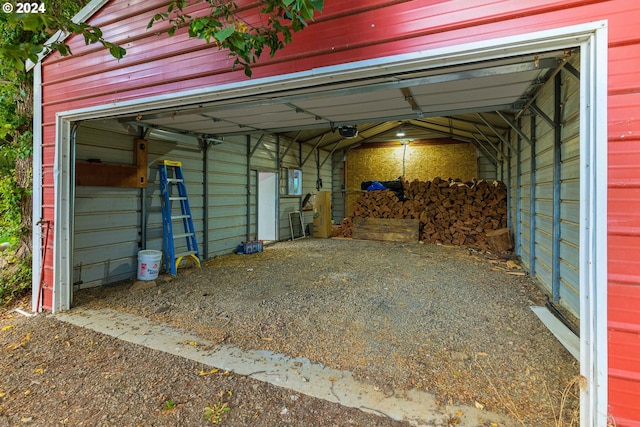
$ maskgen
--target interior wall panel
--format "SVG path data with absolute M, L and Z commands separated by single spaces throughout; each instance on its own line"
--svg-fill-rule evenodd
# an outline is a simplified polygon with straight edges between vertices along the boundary
M 520 170 L 520 189 L 515 188 L 518 178 L 512 170 L 511 195 L 511 205 L 520 204 L 520 221 L 518 225 L 511 223 L 512 231 L 519 232 L 519 246 L 516 250 L 520 255 L 524 266 L 549 296 L 553 295 L 554 268 L 558 268 L 559 303 L 579 318 L 579 274 L 578 270 L 579 256 L 579 196 L 580 189 L 579 174 L 580 161 L 579 120 L 579 81 L 567 72 L 562 72 L 561 87 L 561 137 L 559 166 L 560 218 L 554 218 L 554 156 L 554 128 L 540 116 L 535 116 L 535 135 L 531 133 L 531 123 L 534 113 L 530 111 L 521 117 L 521 130 L 535 143 L 535 174 L 531 173 L 531 149 L 529 143 L 521 140 L 519 166 L 516 154 L 511 152 L 512 169 Z M 541 90 L 534 104 L 549 118 L 554 118 L 554 82 L 552 78 Z M 559 253 L 554 254 L 554 226 L 559 229 Z M 531 245 L 531 222 L 535 225 L 535 245 Z M 579 57 L 573 57 L 569 62 L 579 70 Z M 511 145 L 517 146 L 517 135 L 511 134 Z M 535 198 L 532 206 L 530 197 L 532 186 Z M 519 193 L 519 200 L 513 197 Z M 531 181 L 533 175 L 536 181 Z

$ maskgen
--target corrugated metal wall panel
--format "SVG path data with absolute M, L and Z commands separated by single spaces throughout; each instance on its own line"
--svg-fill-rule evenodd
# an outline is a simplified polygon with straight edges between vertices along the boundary
M 209 207 L 208 256 L 211 257 L 227 253 L 241 242 L 246 240 L 247 188 L 247 179 L 246 175 L 247 159 L 246 137 L 240 136 L 226 138 L 224 143 L 210 148 L 209 152 L 208 201 Z
M 497 169 L 495 165 L 484 155 L 478 151 L 477 172 L 478 170 L 477 177 L 478 179 L 482 179 L 490 181 L 493 181 L 497 179 Z
M 549 295 L 553 297 L 554 283 L 557 279 L 559 302 L 579 318 L 579 275 L 578 271 L 579 255 L 579 153 L 580 147 L 579 134 L 579 82 L 567 73 L 562 72 L 561 91 L 562 101 L 559 192 L 559 218 L 555 220 L 554 179 L 554 147 L 555 133 L 553 127 L 540 117 L 531 114 L 524 114 L 521 119 L 521 130 L 535 141 L 535 178 L 533 189 L 535 200 L 532 213 L 531 207 L 532 174 L 531 147 L 527 141 L 520 141 L 520 159 L 515 152 L 511 152 L 511 168 L 516 170 L 511 172 L 510 194 L 511 198 L 511 227 L 516 236 L 515 240 L 519 247 L 515 250 L 521 257 L 523 265 Z M 536 99 L 536 106 L 550 118 L 554 117 L 554 80 L 548 81 Z M 559 230 L 558 254 L 554 254 L 554 226 Z M 535 225 L 535 245 L 531 247 L 531 220 Z M 569 59 L 574 68 L 579 68 L 579 57 Z M 518 143 L 518 136 L 512 133 L 511 142 L 515 148 Z M 532 136 L 531 119 L 535 119 L 535 132 Z M 520 205 L 519 220 L 517 224 L 518 212 L 515 205 Z M 518 181 L 517 170 L 520 174 Z
M 575 316 L 579 314 L 580 302 L 579 262 L 580 228 L 580 217 L 579 213 L 580 201 L 580 134 L 580 84 L 578 79 L 566 72 L 561 72 L 561 79 L 561 139 L 560 154 L 561 158 L 560 171 L 560 249 L 559 275 L 560 285 L 559 294 L 561 303 L 569 309 Z M 568 62 L 576 69 L 580 69 L 579 58 L 573 57 Z
M 333 164 L 332 171 L 332 216 L 335 222 L 338 223 L 346 216 L 346 207 L 345 202 L 346 198 L 344 174 L 345 170 L 345 154 L 342 152 L 337 152 L 333 154 L 331 163 Z
M 548 294 L 552 294 L 553 270 L 553 215 L 554 211 L 553 198 L 553 187 L 554 171 L 553 167 L 554 155 L 554 135 L 553 128 L 541 118 L 536 117 L 535 140 L 535 212 L 535 277 Z M 536 106 L 548 116 L 553 117 L 553 81 L 546 84 L 546 88 L 536 100 Z
M 75 229 L 73 255 L 74 283 L 79 288 L 85 288 L 127 279 L 136 273 L 140 223 L 140 190 L 128 188 L 88 187 L 76 187 L 74 225 Z M 103 162 L 133 164 L 133 137 L 120 128 L 120 132 L 106 131 L 113 123 L 96 122 L 92 128 L 86 125 L 80 126 L 77 133 L 76 158 L 80 160 L 99 159 Z
M 608 255 L 609 356 L 609 396 L 610 408 L 620 426 L 640 426 L 640 408 L 637 403 L 640 399 L 640 304 L 638 298 L 640 294 L 640 259 L 638 255 L 640 246 L 640 166 L 640 128 L 636 119 L 640 113 L 640 84 L 637 77 L 637 71 L 640 66 L 640 53 L 637 37 L 630 33 L 618 43 L 610 43 L 609 54 L 609 81 L 608 114 L 609 158 Z M 635 19 L 629 16 L 629 23 Z
M 245 136 L 226 137 L 224 144 L 212 146 L 209 153 L 209 257 L 229 253 L 241 242 L 247 240 L 247 200 L 246 157 L 247 149 Z M 289 212 L 299 211 L 302 199 L 308 193 L 315 193 L 316 171 L 316 162 L 313 153 L 302 167 L 298 166 L 300 159 L 304 160 L 309 154 L 311 148 L 304 146 L 301 154 L 297 143 L 283 156 L 289 141 L 280 140 L 280 156 L 277 155 L 277 141 L 275 135 L 264 135 L 261 140 L 259 136 L 251 136 L 251 146 L 252 150 L 260 142 L 250 159 L 251 170 L 271 171 L 280 173 L 280 183 L 278 229 L 280 240 L 291 239 L 289 220 Z M 250 195 L 249 239 L 255 239 L 257 230 L 256 173 L 252 171 L 250 183 Z M 286 194 L 286 178 L 287 168 L 301 169 L 303 179 L 302 196 L 291 196 Z M 325 188 L 331 185 L 331 162 L 327 161 L 320 169 Z M 312 212 L 303 212 L 303 221 L 305 225 L 312 222 Z M 325 158 L 329 153 L 322 150 L 321 159 Z M 282 168 L 278 168 L 278 157 Z
M 142 248 L 141 235 L 142 229 L 141 212 L 141 189 L 101 187 L 80 187 L 76 187 L 74 251 L 74 283 L 80 282 L 79 289 L 128 279 L 135 276 L 137 271 L 137 252 Z M 197 238 L 201 243 L 203 235 L 202 174 L 202 155 L 197 147 L 187 147 L 166 141 L 148 140 L 149 177 L 146 190 L 147 234 L 146 249 L 162 250 L 162 224 L 157 165 L 159 159 L 177 160 L 182 161 Z M 104 162 L 133 164 L 133 137 L 114 122 L 107 123 L 97 121 L 84 123 L 78 129 L 76 156 L 79 161 L 97 157 Z M 183 245 L 177 247 L 179 252 Z
M 531 236 L 529 231 L 532 223 L 531 196 L 531 148 L 528 142 L 522 141 L 518 142 L 518 135 L 515 133 L 511 133 L 511 142 L 516 148 L 520 146 L 519 156 L 515 156 L 512 160 L 512 165 L 519 171 L 520 193 L 519 203 L 520 207 L 520 227 L 513 223 L 518 219 L 513 217 L 512 226 L 519 235 L 514 238 L 515 242 L 520 242 L 520 246 L 516 248 L 516 252 L 520 255 L 522 264 L 528 271 L 530 275 L 535 275 L 535 263 L 531 264 Z M 520 128 L 527 134 L 526 130 L 530 128 L 530 117 L 525 114 L 520 120 Z M 518 201 L 513 196 L 510 201 L 512 205 L 518 204 Z M 517 188 L 512 187 L 511 194 L 516 195 L 518 194 Z M 512 182 L 512 186 L 518 183 L 517 177 Z
M 614 416 L 616 427 L 636 427 L 640 425 L 638 421 L 638 409 L 637 402 L 640 401 L 640 382 L 634 378 L 638 371 L 631 372 L 621 371 L 610 371 L 609 378 L 609 394 L 608 398 L 610 403 L 611 412 Z M 610 347 L 609 353 L 628 352 L 628 346 L 624 345 L 620 347 Z

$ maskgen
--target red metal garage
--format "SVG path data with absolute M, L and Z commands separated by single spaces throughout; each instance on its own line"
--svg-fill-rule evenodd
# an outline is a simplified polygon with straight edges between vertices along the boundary
M 151 120 L 169 120 L 166 116 L 152 117 L 152 112 L 172 108 L 248 98 L 259 93 L 272 98 L 287 95 L 286 90 L 319 91 L 337 82 L 350 85 L 355 89 L 374 82 L 391 84 L 402 75 L 420 70 L 455 69 L 468 72 L 467 64 L 576 48 L 580 51 L 580 149 L 579 270 L 581 338 L 581 371 L 587 381 L 582 397 L 581 426 L 605 426 L 609 415 L 620 426 L 640 426 L 640 263 L 637 256 L 640 251 L 640 128 L 637 124 L 639 82 L 634 73 L 640 65 L 640 43 L 635 26 L 640 19 L 640 4 L 630 0 L 604 1 L 394 1 L 380 0 L 328 2 L 316 21 L 273 59 L 265 59 L 254 67 L 251 81 L 240 71 L 230 72 L 231 63 L 226 54 L 178 32 L 173 39 L 145 30 L 150 16 L 163 10 L 163 0 L 94 1 L 81 12 L 90 24 L 102 27 L 106 39 L 122 45 L 128 52 L 124 59 L 116 62 L 105 49 L 85 45 L 80 36 L 68 39 L 74 56 L 49 55 L 35 66 L 36 106 L 34 178 L 34 224 L 43 219 L 51 221 L 52 233 L 44 266 L 44 308 L 51 310 L 69 309 L 72 268 L 73 168 L 74 124 L 85 120 L 142 115 Z M 255 19 L 254 3 L 246 2 L 247 20 Z M 34 247 L 41 246 L 41 228 L 34 228 Z M 34 255 L 34 271 L 40 271 L 43 260 Z M 40 278 L 34 277 L 35 290 Z M 198 13 L 199 5 L 189 12 Z

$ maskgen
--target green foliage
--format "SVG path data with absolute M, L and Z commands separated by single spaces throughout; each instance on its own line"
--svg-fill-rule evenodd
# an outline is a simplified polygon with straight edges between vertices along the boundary
M 5 306 L 17 297 L 22 295 L 30 289 L 32 273 L 31 264 L 31 257 L 19 260 L 12 255 L 5 261 L 9 263 L 0 270 L 0 306 Z
M 175 409 L 177 405 L 173 400 L 166 400 L 163 404 L 162 408 L 163 410 L 168 411 Z
M 245 75 L 252 76 L 251 64 L 256 62 L 265 49 L 269 49 L 269 53 L 271 57 L 292 40 L 292 33 L 299 31 L 306 27 L 308 22 L 312 20 L 316 11 L 321 11 L 324 5 L 324 0 L 265 0 L 261 12 L 266 18 L 266 24 L 257 26 L 249 24 L 237 14 L 238 8 L 236 2 L 225 0 L 209 0 L 210 12 L 208 16 L 192 17 L 184 12 L 187 2 L 183 0 L 174 0 L 169 3 L 166 13 L 155 14 L 148 24 L 147 28 L 151 28 L 156 22 L 167 21 L 171 24 L 167 32 L 172 37 L 178 29 L 188 26 L 188 33 L 190 37 L 203 39 L 208 43 L 215 43 L 219 49 L 227 49 L 230 56 L 234 57 L 233 69 L 239 65 L 244 68 Z
M 58 30 L 68 34 L 78 34 L 83 36 L 87 45 L 98 43 L 109 49 L 112 56 L 119 59 L 125 55 L 125 49 L 104 39 L 100 28 L 81 22 L 74 22 L 72 18 L 86 2 L 82 0 L 42 0 L 44 13 L 0 13 L 0 24 L 4 36 L 0 46 L 0 58 L 6 68 L 18 73 L 24 71 L 26 59 L 36 63 L 40 54 L 46 54 L 52 51 L 58 51 L 62 56 L 72 54 L 70 47 L 63 41 L 54 42 L 48 45 L 44 42 Z
M 211 423 L 216 424 L 220 423 L 222 420 L 222 415 L 230 410 L 227 402 L 217 402 L 213 405 L 204 408 L 204 418 L 210 421 Z

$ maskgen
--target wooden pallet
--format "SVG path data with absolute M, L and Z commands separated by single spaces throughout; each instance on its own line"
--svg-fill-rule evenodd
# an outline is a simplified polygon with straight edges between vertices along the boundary
M 386 241 L 401 242 L 418 242 L 419 236 L 419 223 L 418 219 L 400 219 L 378 218 L 355 218 L 352 236 L 353 239 Z

